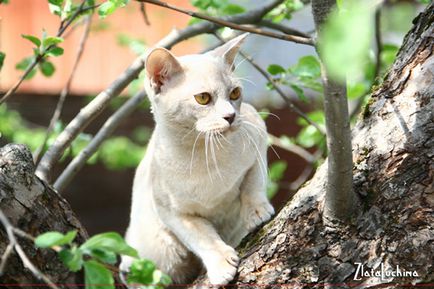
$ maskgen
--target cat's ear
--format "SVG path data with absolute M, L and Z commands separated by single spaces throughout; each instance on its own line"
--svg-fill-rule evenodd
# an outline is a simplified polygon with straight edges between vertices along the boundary
M 216 57 L 223 57 L 225 62 L 231 69 L 232 70 L 234 70 L 234 61 L 237 54 L 240 48 L 240 47 L 244 40 L 249 34 L 250 33 L 245 33 L 243 34 L 238 36 L 222 45 L 209 52 L 207 52 Z
M 156 48 L 148 54 L 145 63 L 146 75 L 148 78 L 152 87 L 157 94 L 160 90 L 161 86 L 167 82 L 171 77 L 178 73 L 182 71 L 182 67 L 174 55 L 168 50 L 164 48 Z

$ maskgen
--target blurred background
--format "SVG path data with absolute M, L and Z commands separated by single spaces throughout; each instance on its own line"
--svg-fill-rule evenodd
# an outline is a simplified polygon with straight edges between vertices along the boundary
M 114 80 L 140 55 L 174 29 L 182 29 L 191 23 L 190 17 L 148 4 L 146 10 L 150 26 L 145 23 L 139 4 L 133 2 L 103 20 L 94 15 L 88 39 L 61 116 L 48 140 L 48 146 L 63 128 L 82 108 Z M 62 194 L 68 201 L 90 234 L 108 231 L 124 232 L 128 223 L 132 181 L 135 168 L 143 155 L 154 124 L 149 109 L 149 105 L 147 100 L 119 126 L 112 137 L 104 142 L 101 148 L 88 162 Z M 245 100 L 263 111 L 274 148 L 269 150 L 270 181 L 268 194 L 277 210 L 292 196 L 297 188 L 310 176 L 317 165 L 321 163 L 326 155 L 324 137 L 288 109 L 282 99 L 272 88 L 266 79 L 247 62 L 240 58 L 236 73 L 244 79 Z M 34 152 L 40 147 L 61 91 L 65 86 L 72 69 L 84 27 L 78 23 L 76 29 L 64 36 L 65 40 L 60 46 L 65 50 L 62 56 L 49 58 L 53 65 L 53 71 L 38 72 L 30 79 L 24 81 L 17 92 L 0 109 L 0 146 L 10 142 L 27 144 Z M 250 35 L 243 49 L 281 85 L 285 93 L 316 121 L 323 126 L 319 65 L 313 47 L 258 36 Z M 32 44 L 20 35 L 42 35 L 43 28 L 48 35 L 55 35 L 59 27 L 59 17 L 50 13 L 47 0 L 9 0 L 8 4 L 0 4 L 0 50 L 6 54 L 0 74 L 0 90 L 3 94 L 19 79 L 28 64 L 28 57 L 32 55 Z M 385 73 L 392 62 L 404 35 L 410 29 L 412 20 L 422 8 L 420 1 L 385 1 L 381 11 L 381 74 Z M 78 138 L 67 151 L 54 172 L 57 176 L 71 159 L 85 146 L 106 120 L 122 103 L 142 87 L 142 76 L 135 81 Z M 375 46 L 366 58 L 366 69 L 348 83 L 350 103 L 350 111 L 354 110 L 355 119 L 377 76 L 373 75 L 375 68 Z M 270 15 L 270 22 L 280 18 L 279 22 L 308 34 L 313 33 L 313 22 L 308 1 L 295 1 Z M 239 13 L 261 4 L 263 1 L 208 1 L 207 6 L 201 1 L 176 0 L 167 2 L 192 10 L 198 9 L 215 16 Z M 177 55 L 198 53 L 216 44 L 214 36 L 201 36 L 178 44 L 172 50 Z M 303 155 L 288 151 L 287 147 L 295 147 L 309 154 L 314 159 L 309 161 Z M 231 34 L 230 30 L 224 29 L 222 35 Z

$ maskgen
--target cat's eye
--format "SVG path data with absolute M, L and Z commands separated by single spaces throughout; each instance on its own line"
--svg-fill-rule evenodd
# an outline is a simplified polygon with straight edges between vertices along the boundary
M 194 95 L 195 99 L 198 103 L 202 105 L 206 105 L 210 103 L 211 99 L 211 95 L 209 93 L 205 92 L 203 93 L 202 93 Z
M 233 89 L 230 95 L 230 99 L 233 100 L 238 100 L 240 98 L 241 94 L 241 89 L 239 87 L 235 87 L 237 88 Z

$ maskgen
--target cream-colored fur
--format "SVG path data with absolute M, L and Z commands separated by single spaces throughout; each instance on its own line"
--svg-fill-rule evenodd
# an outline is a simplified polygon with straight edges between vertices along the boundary
M 203 263 L 211 284 L 226 284 L 231 281 L 236 273 L 239 257 L 234 249 L 245 235 L 270 218 L 274 211 L 266 197 L 267 170 L 266 165 L 267 136 L 264 122 L 253 107 L 243 102 L 241 98 L 235 101 L 229 99 L 230 92 L 236 87 L 240 87 L 239 81 L 232 73 L 234 59 L 245 34 L 206 54 L 175 57 L 167 50 L 160 48 L 154 49 L 147 58 L 146 67 L 147 76 L 145 86 L 152 104 L 156 125 L 145 156 L 138 168 L 134 179 L 131 218 L 126 237 L 127 242 L 139 251 L 140 257 L 150 259 L 164 272 L 170 275 L 175 283 L 189 283 L 200 272 Z M 207 91 L 213 97 L 209 105 L 200 105 L 193 96 Z M 124 257 L 120 269 L 127 270 L 131 261 L 130 257 Z M 224 117 L 235 112 L 235 120 L 230 124 Z

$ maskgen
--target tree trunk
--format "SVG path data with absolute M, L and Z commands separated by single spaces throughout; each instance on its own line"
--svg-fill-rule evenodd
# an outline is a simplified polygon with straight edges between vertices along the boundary
M 271 284 L 294 284 L 299 288 L 317 282 L 322 286 L 343 288 L 365 283 L 367 288 L 381 283 L 385 287 L 394 287 L 398 284 L 434 283 L 433 261 L 434 257 L 434 213 L 433 164 L 434 150 L 434 105 L 433 98 L 434 84 L 433 33 L 433 24 L 432 4 L 414 20 L 414 26 L 405 38 L 397 59 L 380 88 L 375 91 L 353 131 L 354 190 L 359 196 L 363 205 L 360 214 L 353 219 L 350 225 L 344 228 L 324 226 L 322 219 L 327 177 L 327 163 L 323 164 L 309 183 L 304 186 L 270 223 L 258 231 L 248 236 L 238 249 L 242 258 L 235 283 L 244 289 L 246 284 L 266 284 L 271 288 L 282 288 Z M 401 271 L 415 271 L 418 276 L 396 277 L 360 276 L 360 268 L 357 263 L 362 263 L 364 271 L 396 270 L 397 265 Z M 203 277 L 196 280 L 196 284 L 207 283 Z
M 34 174 L 35 169 L 31 153 L 25 146 L 12 144 L 0 148 L 0 208 L 7 217 L 12 225 L 33 236 L 49 231 L 59 231 L 65 233 L 71 230 L 78 230 L 76 241 L 82 243 L 87 237 L 87 233 L 78 220 L 67 202 L 47 185 L 37 178 Z M 70 272 L 57 257 L 57 253 L 49 249 L 36 249 L 31 241 L 17 236 L 17 240 L 33 264 L 49 277 L 53 283 L 62 284 L 83 284 L 82 275 Z M 44 284 L 44 282 L 37 280 L 29 270 L 23 266 L 22 262 L 16 254 L 12 253 L 7 262 L 4 274 L 0 278 L 1 288 L 16 288 L 18 284 Z M 2 224 L 0 224 L 0 257 L 10 242 Z

